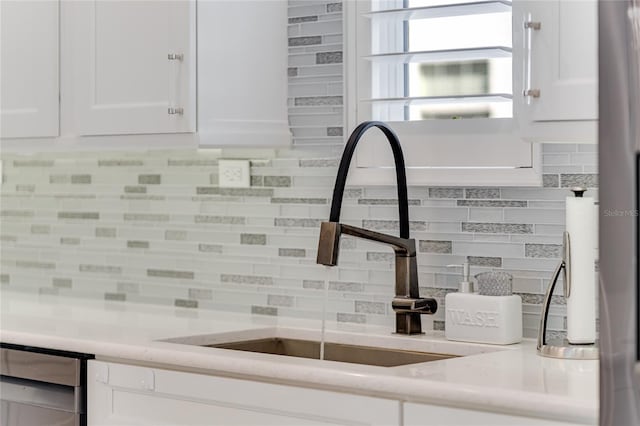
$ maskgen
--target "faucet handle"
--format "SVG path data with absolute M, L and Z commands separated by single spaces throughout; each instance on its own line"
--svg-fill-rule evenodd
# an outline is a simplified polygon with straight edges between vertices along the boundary
M 436 300 L 432 298 L 418 298 L 400 297 L 396 296 L 392 301 L 392 309 L 397 313 L 409 313 L 430 314 L 434 314 L 437 310 L 438 305 Z

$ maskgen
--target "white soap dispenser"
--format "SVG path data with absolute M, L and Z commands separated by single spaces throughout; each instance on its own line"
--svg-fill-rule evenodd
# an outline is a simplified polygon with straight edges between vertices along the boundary
M 508 286 L 503 285 L 505 280 L 498 285 L 491 278 L 497 274 L 508 276 L 505 272 L 494 272 L 481 274 L 483 279 L 483 287 L 489 291 L 484 294 L 473 292 L 473 284 L 470 279 L 470 268 L 468 261 L 461 265 L 449 265 L 453 266 L 463 266 L 463 278 L 459 285 L 458 292 L 448 293 L 445 297 L 445 337 L 450 340 L 482 343 L 499 344 L 503 345 L 517 343 L 522 340 L 522 304 L 520 296 L 511 294 L 511 281 L 509 276 Z

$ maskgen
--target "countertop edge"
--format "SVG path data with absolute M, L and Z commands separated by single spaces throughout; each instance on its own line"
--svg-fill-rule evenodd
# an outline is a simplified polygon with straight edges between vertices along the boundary
M 321 375 L 305 366 L 288 365 L 286 369 L 279 368 L 273 361 L 258 359 L 246 360 L 218 354 L 203 355 L 186 350 L 122 343 L 106 343 L 83 339 L 64 338 L 39 334 L 2 330 L 0 334 L 0 342 L 94 354 L 97 359 L 118 360 L 123 363 L 145 363 L 162 368 L 243 379 L 298 386 L 398 400 L 405 402 L 439 405 L 465 409 L 586 424 L 597 424 L 598 408 L 571 398 L 552 395 L 540 395 L 529 392 L 513 392 L 505 399 L 487 393 L 485 388 L 479 386 L 374 374 L 357 375 L 337 369 L 323 368 Z M 383 387 L 383 391 L 371 391 Z

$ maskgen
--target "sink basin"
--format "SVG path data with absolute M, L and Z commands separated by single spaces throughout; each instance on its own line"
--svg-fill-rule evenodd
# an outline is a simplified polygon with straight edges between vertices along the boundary
M 383 367 L 394 367 L 500 351 L 506 349 L 492 345 L 473 344 L 447 341 L 443 336 L 401 336 L 389 333 L 387 329 L 371 329 L 366 333 L 332 330 L 326 330 L 325 338 L 324 360 Z M 237 351 L 241 351 L 319 360 L 321 333 L 313 329 L 264 326 L 251 326 L 251 327 L 200 335 L 180 336 L 159 340 L 159 342 L 195 346 L 206 348 L 224 349 L 230 355 Z
M 445 359 L 457 357 L 456 355 L 411 351 L 407 350 L 371 347 L 337 343 L 325 342 L 324 360 L 326 360 L 386 367 L 391 367 Z M 320 342 L 316 341 L 279 337 L 269 337 L 256 339 L 201 345 L 202 346 L 235 350 L 316 359 L 320 357 Z

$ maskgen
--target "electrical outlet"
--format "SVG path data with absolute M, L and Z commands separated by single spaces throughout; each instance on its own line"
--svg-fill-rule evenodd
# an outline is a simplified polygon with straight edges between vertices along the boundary
M 250 160 L 219 160 L 218 164 L 219 178 L 219 187 L 242 188 L 246 188 L 250 187 Z

